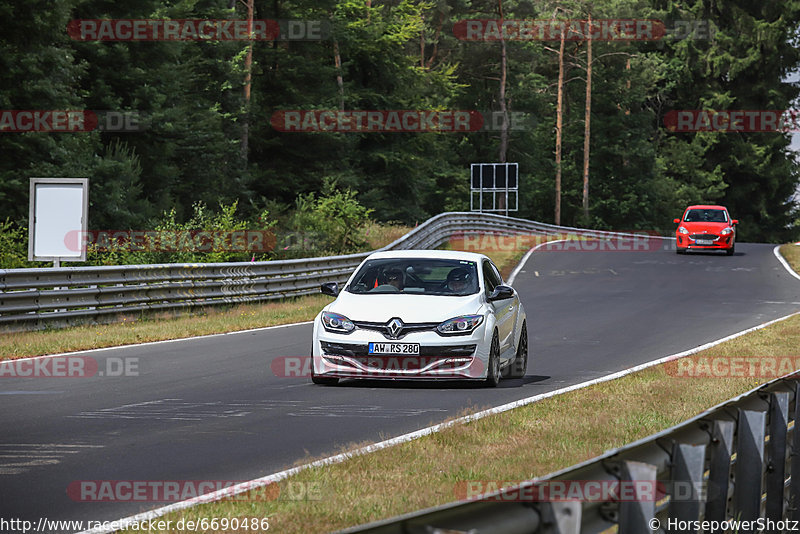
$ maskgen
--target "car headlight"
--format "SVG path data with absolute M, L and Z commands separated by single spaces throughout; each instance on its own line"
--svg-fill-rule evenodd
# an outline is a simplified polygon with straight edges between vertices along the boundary
M 732 233 L 733 231 L 733 229 L 729 227 L 725 227 L 720 233 L 722 235 L 728 235 Z
M 344 316 L 333 312 L 323 312 L 321 317 L 324 328 L 330 332 L 346 334 L 352 332 L 355 328 L 355 326 L 351 320 Z
M 449 319 L 443 322 L 436 327 L 437 332 L 442 335 L 466 335 L 471 333 L 482 323 L 484 318 L 483 315 L 466 315 Z
M 685 228 L 681 226 L 679 228 L 678 226 L 678 230 L 681 234 L 688 235 L 689 233 L 689 231 Z

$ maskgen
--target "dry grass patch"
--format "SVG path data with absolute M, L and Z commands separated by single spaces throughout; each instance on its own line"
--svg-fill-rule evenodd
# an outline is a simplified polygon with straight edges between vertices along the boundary
M 369 222 L 360 233 L 363 238 L 367 243 L 370 250 L 374 250 L 380 248 L 389 244 L 400 238 L 412 230 L 414 228 L 398 224 Z
M 444 249 L 479 253 L 488 256 L 495 264 L 501 272 L 502 278 L 506 280 L 525 254 L 534 246 L 544 242 L 560 239 L 562 235 L 525 235 L 517 237 L 513 236 L 496 236 L 492 234 L 482 234 L 472 235 L 469 240 L 462 239 L 453 239 L 443 247 Z
M 800 245 L 790 244 L 785 244 L 780 247 L 779 251 L 781 254 L 787 261 L 794 271 L 800 273 Z

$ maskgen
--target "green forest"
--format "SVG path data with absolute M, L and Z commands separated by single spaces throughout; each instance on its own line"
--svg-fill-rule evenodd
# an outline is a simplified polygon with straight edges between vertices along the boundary
M 664 0 L 526 1 L 510 0 L 29 0 L 0 2 L 4 29 L 0 34 L 0 110 L 93 110 L 134 116 L 136 127 L 122 132 L 106 126 L 83 132 L 0 131 L 0 244 L 0 248 L 26 236 L 30 177 L 89 177 L 90 183 L 89 229 L 146 229 L 228 217 L 232 226 L 301 229 L 304 219 L 324 231 L 323 201 L 341 200 L 359 225 L 365 218 L 413 226 L 438 213 L 470 209 L 469 170 L 471 162 L 517 162 L 521 173 L 518 217 L 597 229 L 674 231 L 673 219 L 690 203 L 723 203 L 740 222 L 738 241 L 782 242 L 799 237 L 796 192 L 800 178 L 789 131 L 678 131 L 664 120 L 674 110 L 787 110 L 795 106 L 800 84 L 784 81 L 800 65 L 800 0 Z M 489 126 L 476 131 L 282 131 L 273 120 L 290 110 L 464 110 L 517 118 L 507 129 Z M 76 21 L 104 19 L 169 20 L 247 20 L 251 7 L 253 19 L 270 21 L 266 39 L 122 40 L 79 39 L 70 29 Z M 659 20 L 667 31 L 651 39 L 463 38 L 464 20 L 582 20 Z M 556 203 L 556 175 L 561 179 L 560 203 Z

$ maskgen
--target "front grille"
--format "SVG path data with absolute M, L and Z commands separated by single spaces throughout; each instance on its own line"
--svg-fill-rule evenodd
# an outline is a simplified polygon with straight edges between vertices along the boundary
M 469 344 L 467 345 L 427 346 L 420 346 L 420 352 L 419 356 L 437 356 L 446 357 L 471 356 L 476 351 L 477 344 Z M 368 356 L 368 344 L 334 343 L 322 341 L 321 346 L 324 355 L 334 355 L 355 357 Z M 412 357 L 418 355 L 406 355 L 399 354 L 391 356 L 400 358 L 407 357 Z
M 434 330 L 440 323 L 412 323 L 404 324 L 397 334 L 396 336 L 392 336 L 386 323 L 359 321 L 353 321 L 353 324 L 358 328 L 366 330 L 376 331 L 382 333 L 385 338 L 390 339 L 401 339 L 408 334 L 413 332 L 428 331 Z
M 719 239 L 719 236 L 718 236 L 714 234 L 695 234 L 688 236 L 693 240 L 711 240 L 715 241 Z
M 321 346 L 322 350 L 325 355 L 334 355 L 349 356 L 353 357 L 358 356 L 366 356 L 368 353 L 368 344 L 333 343 L 322 341 Z

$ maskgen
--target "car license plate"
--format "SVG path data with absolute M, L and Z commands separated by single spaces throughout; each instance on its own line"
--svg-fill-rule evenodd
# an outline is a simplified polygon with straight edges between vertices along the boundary
M 702 246 L 713 245 L 713 241 L 711 240 L 705 240 L 699 239 L 701 240 L 696 240 L 696 244 Z
M 411 354 L 415 355 L 419 354 L 419 343 L 369 343 L 368 352 L 370 354 Z

